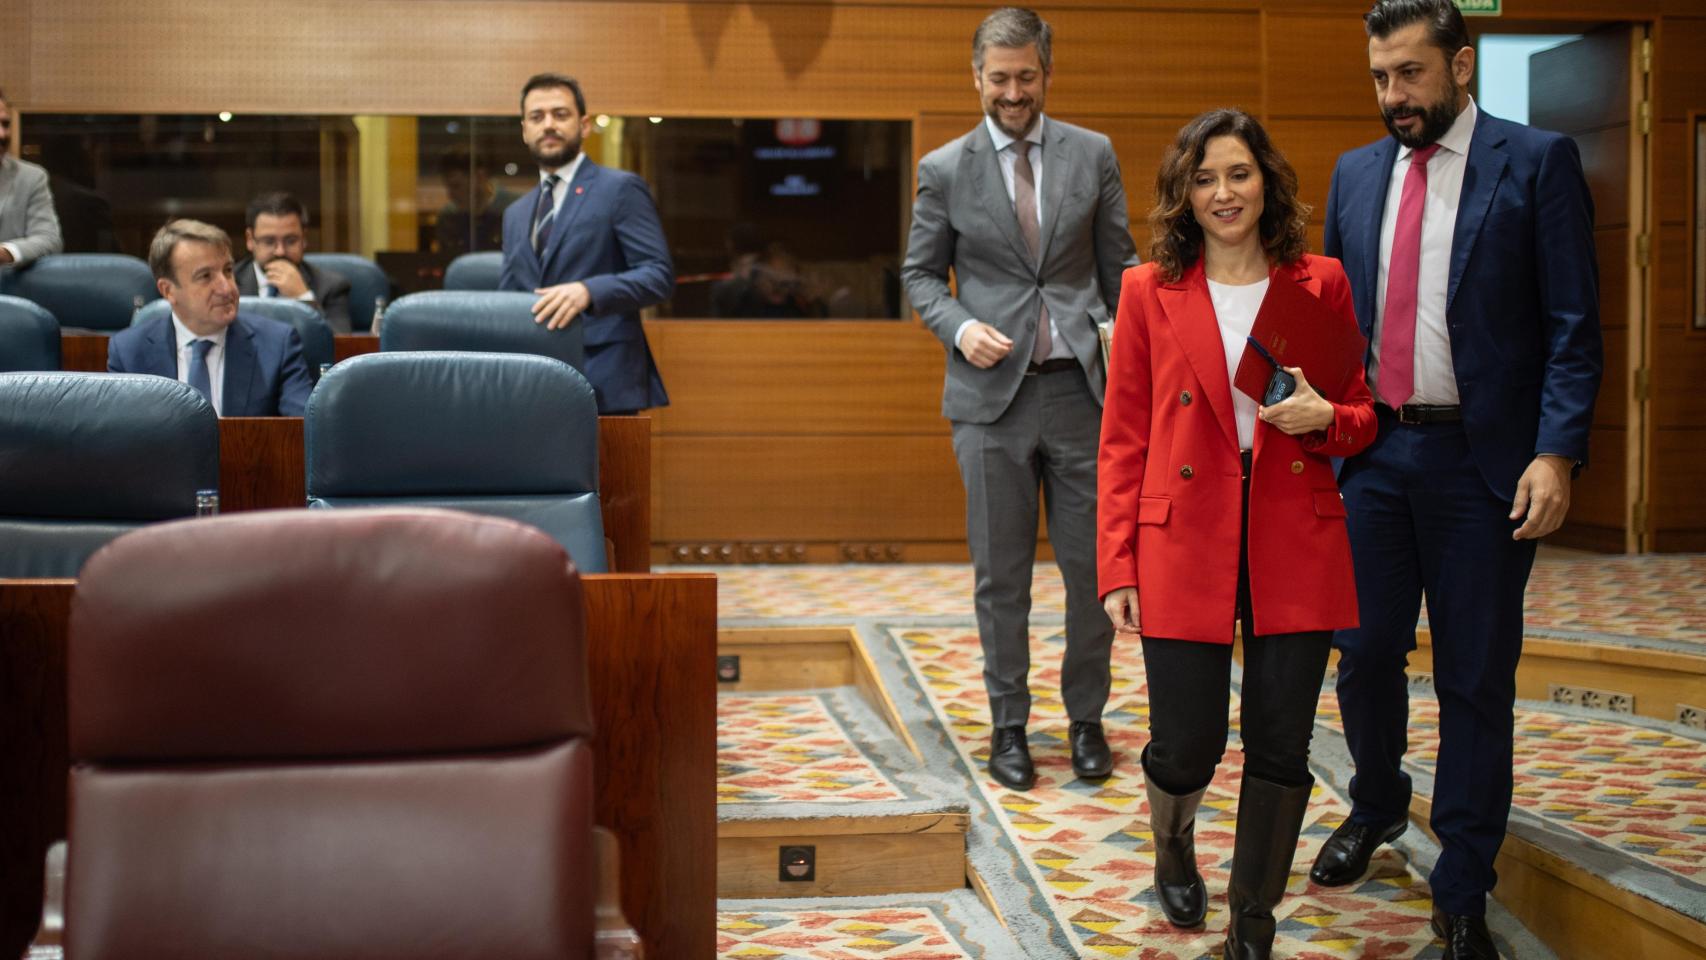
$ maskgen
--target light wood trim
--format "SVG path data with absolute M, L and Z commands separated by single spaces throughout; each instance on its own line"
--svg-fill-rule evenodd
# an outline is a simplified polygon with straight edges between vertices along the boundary
M 849 638 L 853 661 L 856 686 L 872 708 L 882 716 L 896 735 L 922 764 L 924 758 L 921 750 L 905 723 L 901 719 L 899 710 L 881 680 L 874 662 L 860 637 L 851 632 Z
M 855 684 L 855 671 L 852 657 L 845 640 L 802 642 L 783 648 L 769 644 L 749 645 L 738 641 L 730 642 L 719 637 L 718 655 L 737 655 L 741 657 L 741 680 L 733 682 L 718 681 L 718 693 L 750 693 L 772 691 L 797 691 L 849 686 Z
M 969 828 L 969 815 L 961 813 L 930 813 L 884 816 L 850 816 L 809 819 L 748 819 L 719 821 L 718 840 L 734 838 L 770 838 L 783 835 L 798 836 L 860 836 L 894 834 L 916 835 L 942 833 L 965 834 Z
M 1004 929 L 1010 926 L 996 899 L 985 881 L 973 866 L 968 857 L 966 875 L 968 884 L 972 889 L 977 897 L 1001 925 Z
M 821 836 L 807 833 L 770 837 L 727 838 L 718 843 L 718 895 L 722 897 L 813 897 L 871 895 L 907 892 L 943 891 L 964 888 L 965 836 L 955 832 L 927 833 L 836 835 Z M 812 882 L 781 883 L 777 876 L 779 847 L 799 843 L 816 847 L 816 879 Z

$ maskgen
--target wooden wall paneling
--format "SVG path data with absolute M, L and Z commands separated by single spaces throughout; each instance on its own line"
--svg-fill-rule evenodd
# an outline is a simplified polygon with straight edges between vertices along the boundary
M 1353 119 L 1310 119 L 1276 118 L 1269 120 L 1265 125 L 1275 146 L 1284 154 L 1297 173 L 1299 181 L 1299 197 L 1311 206 L 1310 222 L 1317 224 L 1325 223 L 1325 213 L 1332 173 L 1341 154 L 1386 136 L 1386 132 L 1377 115 L 1372 97 L 1368 97 L 1363 116 Z M 1318 238 L 1311 249 L 1320 252 Z
M 1650 280 L 1654 294 L 1650 311 L 1652 327 L 1656 330 L 1671 329 L 1691 331 L 1692 295 L 1689 285 L 1692 273 L 1689 259 L 1690 248 L 1686 223 L 1660 221 L 1653 231 L 1652 248 L 1653 276 Z M 1706 350 L 1706 340 L 1691 346 L 1695 350 Z
M 66 713 L 64 629 L 68 619 L 74 580 L 22 581 L 0 580 L 0 956 L 21 957 L 40 920 L 45 852 L 50 843 L 65 834 L 68 747 Z
M 1593 426 L 1626 428 L 1630 419 L 1628 399 L 1631 395 L 1629 352 L 1629 342 L 1626 325 L 1605 325 L 1602 330 L 1602 342 L 1604 354 L 1604 372 L 1594 407 Z
M 1701 57 L 1701 51 L 1706 49 L 1706 18 L 1700 18 L 1701 11 L 1696 3 L 1691 17 L 1668 16 L 1658 22 L 1653 31 L 1654 57 L 1652 80 L 1654 118 L 1665 121 L 1682 121 L 1689 111 L 1706 108 L 1706 57 Z
M 1268 118 L 1372 118 L 1378 113 L 1368 62 L 1368 41 L 1360 18 L 1368 4 L 1360 3 L 1341 13 L 1286 13 L 1278 4 L 1269 4 L 1264 19 Z
M 4 92 L 13 111 L 31 104 L 31 19 L 28 2 L 11 2 L 0 6 L 0 90 Z
M 1653 386 L 1650 417 L 1656 427 L 1706 426 L 1706 391 L 1701 390 L 1706 381 L 1706 351 L 1700 348 L 1699 333 L 1673 327 L 1654 329 L 1652 338 Z
M 1627 469 L 1624 453 L 1628 432 L 1622 427 L 1596 425 L 1590 429 L 1588 466 L 1572 486 L 1569 522 L 1621 530 L 1627 525 L 1626 477 Z M 1616 549 L 1621 553 L 1622 541 L 1620 532 Z
M 1571 134 L 1579 149 L 1594 208 L 1594 222 L 1596 230 L 1629 226 L 1630 149 L 1630 125 L 1626 122 L 1618 125 Z M 1626 253 L 1618 259 L 1627 259 Z
M 658 495 L 654 508 L 654 540 L 661 542 L 742 540 L 755 541 L 956 541 L 964 539 L 965 511 L 963 491 L 949 436 L 659 436 L 653 446 Z
M 702 957 L 714 954 L 715 866 L 715 703 L 716 583 L 705 574 L 643 575 L 613 574 L 584 577 L 590 685 L 596 731 L 597 821 L 617 831 L 622 847 L 623 906 L 655 957 Z M 0 955 L 20 956 L 39 918 L 43 856 L 48 843 L 65 835 L 67 767 L 65 649 L 74 580 L 0 580 L 0 751 Z
M 947 437 L 948 424 L 940 414 L 944 353 L 942 343 L 918 323 L 889 321 L 685 321 L 648 322 L 648 340 L 669 385 L 673 405 L 650 412 L 658 435 L 804 435 L 922 433 Z
M 303 418 L 223 418 L 219 420 L 220 442 L 220 495 L 222 512 L 264 509 L 301 508 L 306 505 Z
M 1706 498 L 1700 495 L 1706 486 L 1706 426 L 1693 425 L 1685 427 L 1660 427 L 1654 431 L 1652 451 L 1652 509 L 1659 521 L 1655 526 L 1676 530 L 1706 531 Z

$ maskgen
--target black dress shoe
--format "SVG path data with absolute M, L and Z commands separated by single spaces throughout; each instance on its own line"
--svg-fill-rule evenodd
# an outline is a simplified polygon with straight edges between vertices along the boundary
M 1403 818 L 1385 827 L 1365 825 L 1346 819 L 1325 842 L 1310 871 L 1310 878 L 1320 885 L 1332 887 L 1348 885 L 1361 879 L 1366 872 L 1372 855 L 1380 845 L 1394 840 L 1404 832 L 1409 822 Z
M 1076 721 L 1070 724 L 1069 737 L 1073 768 L 1077 776 L 1084 779 L 1103 779 L 1111 774 L 1113 763 L 1110 749 L 1105 738 L 1102 725 L 1098 722 L 1086 721 Z
M 1026 732 L 1023 726 L 998 727 L 994 732 L 988 762 L 989 773 L 996 781 L 1012 790 L 1028 791 L 1035 784 L 1035 771 L 1028 749 Z
M 1432 927 L 1435 933 L 1446 942 L 1444 960 L 1498 960 L 1498 954 L 1483 916 L 1451 915 L 1435 906 L 1432 915 Z

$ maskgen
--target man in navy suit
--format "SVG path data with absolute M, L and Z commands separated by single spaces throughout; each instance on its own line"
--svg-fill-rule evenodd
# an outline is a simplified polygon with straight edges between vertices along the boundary
M 669 403 L 646 340 L 638 311 L 665 299 L 673 292 L 673 267 L 657 212 L 646 182 L 631 173 L 597 166 L 580 150 L 590 125 L 583 92 L 574 78 L 546 73 L 529 78 L 521 95 L 523 139 L 540 166 L 541 184 L 506 209 L 503 220 L 504 246 L 500 289 L 537 293 L 534 318 L 554 331 L 581 322 L 586 358 L 585 374 L 595 391 L 600 414 L 619 415 Z
M 195 220 L 174 220 L 160 229 L 151 243 L 148 259 L 160 292 L 171 306 L 171 314 L 122 331 L 109 341 L 108 372 L 152 374 L 182 380 L 202 393 L 220 416 L 303 416 L 311 385 L 298 334 L 290 325 L 265 318 L 239 315 L 239 291 L 234 277 L 231 238 L 221 229 Z
M 1576 146 L 1568 137 L 1489 117 L 1467 95 L 1476 57 L 1460 12 L 1452 0 L 1378 0 L 1365 17 L 1376 96 L 1391 137 L 1344 154 L 1335 168 L 1327 207 L 1324 250 L 1346 266 L 1362 330 L 1370 339 L 1367 367 L 1381 428 L 1377 443 L 1345 463 L 1341 477 L 1356 570 L 1361 626 L 1339 633 L 1338 695 L 1355 768 L 1352 814 L 1326 842 L 1310 873 L 1315 882 L 1335 886 L 1360 880 L 1375 849 L 1404 831 L 1411 797 L 1410 777 L 1401 767 L 1408 725 L 1405 667 L 1425 593 L 1441 722 L 1431 822 L 1443 850 L 1431 877 L 1435 924 L 1453 958 L 1496 956 L 1483 917 L 1512 796 L 1512 713 L 1523 628 L 1523 598 L 1538 539 L 1558 528 L 1567 513 L 1573 472 L 1584 463 L 1602 363 L 1591 201 Z

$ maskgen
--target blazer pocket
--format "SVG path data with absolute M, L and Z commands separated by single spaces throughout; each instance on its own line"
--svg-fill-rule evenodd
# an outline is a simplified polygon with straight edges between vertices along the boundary
M 1335 490 L 1314 490 L 1313 494 L 1315 511 L 1318 517 L 1327 518 L 1343 518 L 1347 516 L 1345 505 L 1341 494 Z
M 1140 497 L 1138 512 L 1138 524 L 1146 524 L 1161 525 L 1166 523 L 1169 515 L 1171 502 L 1170 498 L 1148 497 Z

